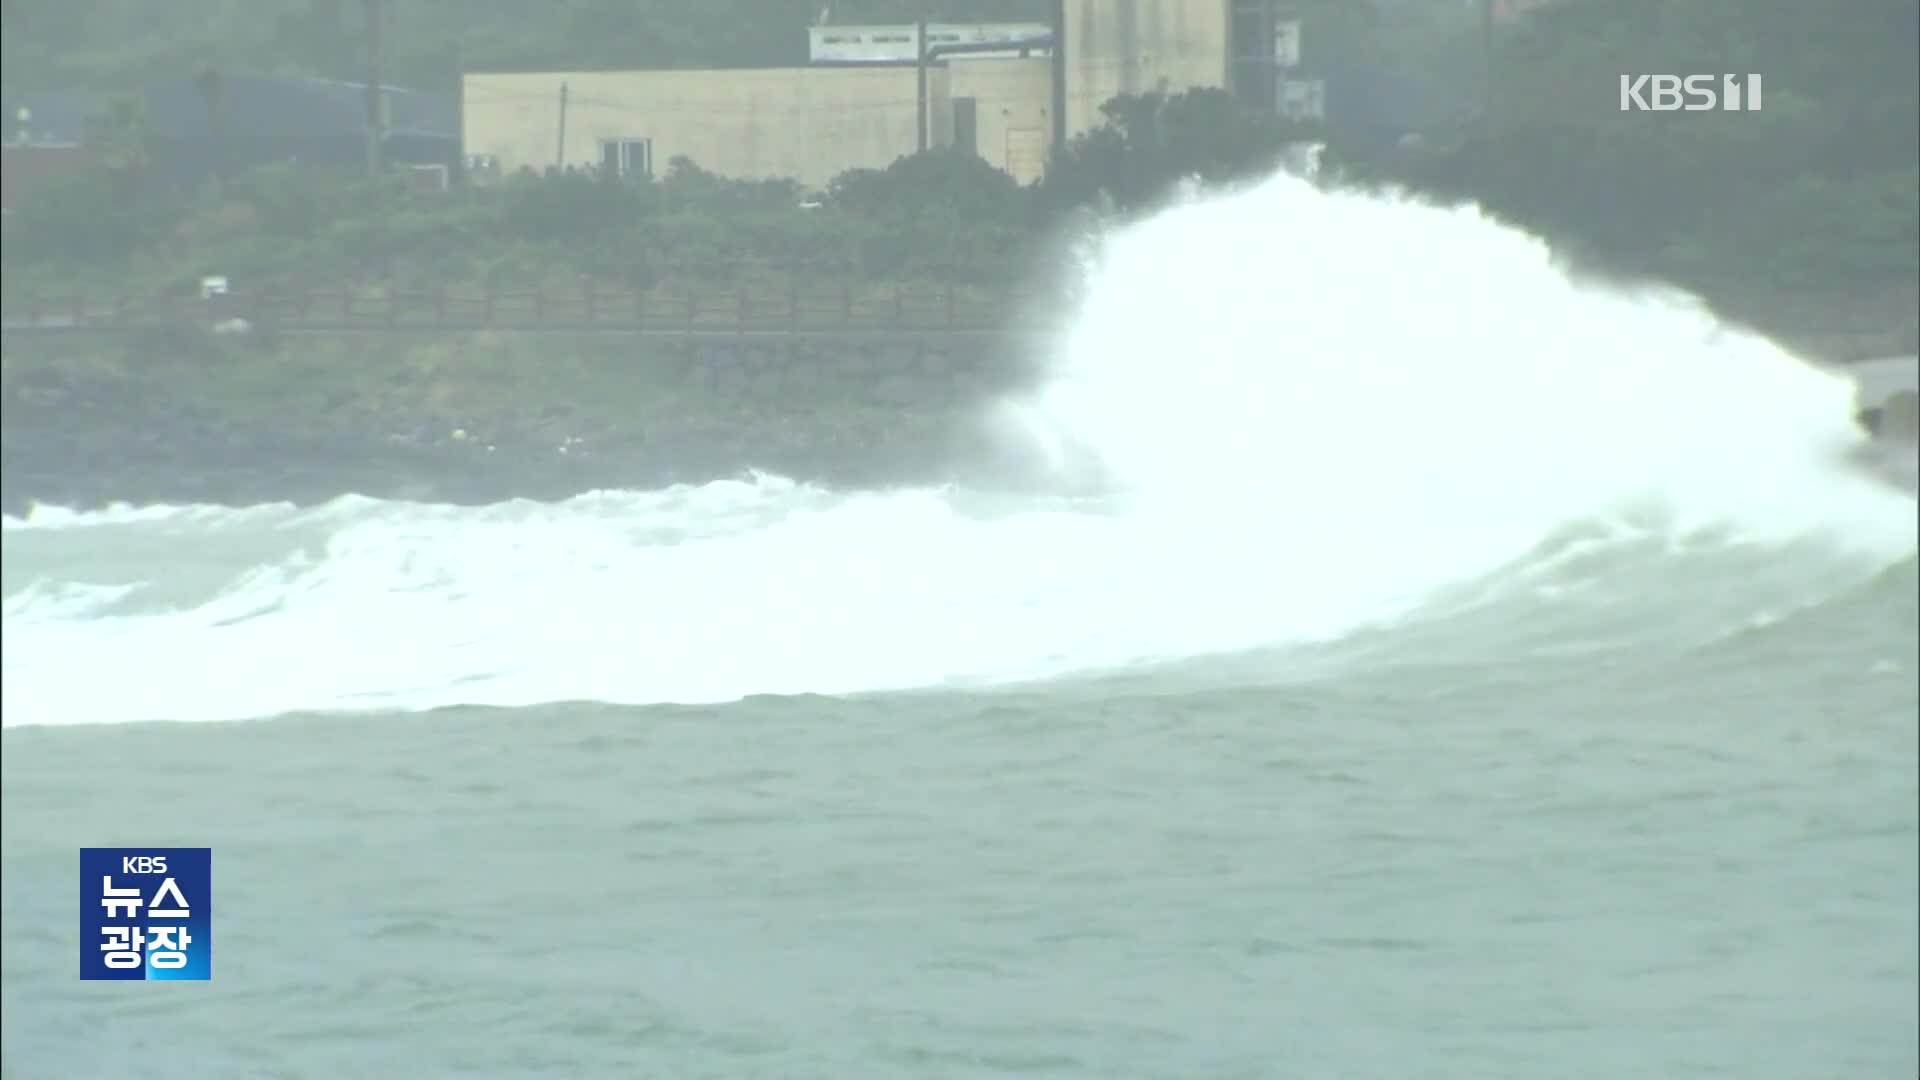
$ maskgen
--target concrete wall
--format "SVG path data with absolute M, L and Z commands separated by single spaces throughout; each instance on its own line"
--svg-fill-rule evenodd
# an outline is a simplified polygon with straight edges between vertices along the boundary
M 1069 139 L 1100 124 L 1099 106 L 1114 96 L 1163 90 L 1177 92 L 1196 87 L 1226 88 L 1229 80 L 1230 0 L 1065 0 L 1066 124 Z
M 848 168 L 882 168 L 917 149 L 916 73 L 913 67 L 888 67 L 469 74 L 464 77 L 464 144 L 467 155 L 491 155 L 504 175 L 525 167 L 543 171 L 561 159 L 572 168 L 599 164 L 601 139 L 651 139 L 655 175 L 662 174 L 673 157 L 684 155 L 709 171 L 736 178 L 790 178 L 816 188 Z M 952 139 L 947 70 L 936 66 L 927 73 L 931 145 L 948 145 Z M 567 86 L 564 154 L 559 145 L 560 89 Z
M 1042 178 L 1051 136 L 1050 97 L 1052 60 L 1044 56 L 1026 59 L 974 59 L 952 63 L 949 75 L 950 97 L 956 99 L 971 97 L 976 101 L 976 151 L 983 159 L 1026 185 Z

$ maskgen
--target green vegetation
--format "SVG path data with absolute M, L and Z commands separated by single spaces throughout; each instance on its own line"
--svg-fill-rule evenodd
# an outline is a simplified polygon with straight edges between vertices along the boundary
M 1920 244 L 1920 70 L 1916 70 L 1917 11 L 1913 0 L 1856 0 L 1826 9 L 1791 0 L 1609 0 L 1605 3 L 1567 2 L 1541 10 L 1496 45 L 1492 92 L 1480 114 L 1427 149 L 1348 154 L 1354 170 L 1452 196 L 1470 197 L 1607 268 L 1669 276 L 1709 290 L 1730 282 L 1843 291 L 1857 284 L 1916 278 Z M 1621 112 L 1617 92 L 1620 73 L 1693 73 L 1758 72 L 1766 80 L 1763 112 Z
M 1341 117 L 1338 86 L 1332 128 L 1317 134 L 1242 107 L 1215 90 L 1117 99 L 1106 106 L 1107 123 L 1064 149 L 1044 183 L 1025 190 L 973 158 L 938 151 L 836 178 L 816 208 L 793 183 L 726 179 L 677 159 L 657 184 L 627 185 L 576 175 L 515 178 L 498 187 L 427 196 L 353 177 L 263 169 L 199 193 L 170 193 L 142 180 L 137 111 L 113 110 L 95 132 L 103 168 L 35 197 L 6 225 L 6 289 L 179 292 L 210 271 L 249 287 L 264 283 L 390 289 L 727 283 L 763 264 L 803 266 L 812 280 L 1005 282 L 1009 266 L 1047 249 L 1089 204 L 1125 212 L 1155 203 L 1183 176 L 1223 182 L 1269 170 L 1285 142 L 1314 133 L 1353 178 L 1400 183 L 1445 198 L 1473 199 L 1605 269 L 1666 276 L 1707 291 L 1849 291 L 1920 278 L 1920 97 L 1914 0 L 1856 0 L 1828 11 L 1794 0 L 1562 0 L 1496 35 L 1489 55 L 1472 5 L 1306 0 L 1310 49 L 1353 83 L 1396 87 L 1421 137 L 1399 141 Z M 529 20 L 519 0 L 387 0 L 392 77 L 422 85 L 447 85 L 460 68 L 796 63 L 824 0 L 554 0 L 551 17 Z M 190 0 L 160 7 L 135 0 L 6 5 L 5 76 L 9 85 L 108 85 L 132 71 L 228 65 L 353 77 L 360 71 L 362 5 L 354 0 Z M 1768 84 L 1764 112 L 1619 112 L 1616 79 L 1621 72 L 1760 71 Z M 934 12 L 948 18 L 1044 18 L 1042 0 L 955 0 Z M 834 0 L 834 21 L 910 18 L 916 0 Z M 461 55 L 441 43 L 457 12 Z
M 1111 123 L 1073 142 L 1046 183 L 1025 189 L 974 155 L 942 150 L 902 158 L 885 169 L 849 170 L 813 200 L 791 182 L 733 180 L 713 175 L 687 159 L 674 159 L 660 181 L 631 183 L 579 173 L 516 176 L 497 186 L 438 193 L 409 192 L 402 184 L 282 166 L 253 170 L 190 197 L 143 181 L 139 155 L 118 156 L 75 182 L 43 189 L 8 222 L 4 252 L 8 292 L 190 293 L 202 274 L 223 273 L 239 286 L 416 291 L 549 287 L 570 293 L 590 281 L 618 287 L 730 286 L 763 269 L 803 268 L 811 283 L 938 282 L 967 286 L 1005 283 L 1062 226 L 1065 214 L 1103 192 L 1123 209 L 1146 205 L 1188 173 L 1221 180 L 1269 168 L 1298 129 L 1241 108 L 1221 91 L 1201 90 L 1174 96 L 1118 99 L 1107 106 Z

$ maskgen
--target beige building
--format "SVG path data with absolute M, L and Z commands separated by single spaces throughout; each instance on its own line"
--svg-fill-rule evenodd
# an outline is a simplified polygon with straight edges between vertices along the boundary
M 660 175 L 674 157 L 685 156 L 709 171 L 736 178 L 790 178 L 817 189 L 848 168 L 882 168 L 920 146 L 918 69 L 911 63 L 865 63 L 777 69 L 510 73 L 471 73 L 464 77 L 463 147 L 476 178 L 530 169 L 594 167 L 633 175 Z M 1231 0 L 1061 0 L 1064 80 L 1056 97 L 1054 58 L 1048 55 L 941 54 L 928 64 L 925 100 L 928 147 L 964 146 L 1025 184 L 1042 176 L 1057 127 L 1054 113 L 1062 100 L 1068 138 L 1100 125 L 1099 106 L 1116 95 L 1228 86 Z M 987 40 L 973 33 L 972 48 Z
M 956 114 L 956 140 L 962 145 L 971 145 L 977 155 L 1023 184 L 1039 180 L 1045 170 L 1051 135 L 1052 60 L 1048 57 L 1021 59 L 975 59 L 949 66 L 950 103 Z
M 709 171 L 741 179 L 788 178 L 817 187 L 848 168 L 882 168 L 918 147 L 917 76 L 913 66 L 820 68 L 466 74 L 464 81 L 463 141 L 467 158 L 485 171 L 512 172 L 522 168 L 597 167 L 628 174 L 660 175 L 674 157 L 685 156 Z M 937 147 L 952 139 L 947 70 L 928 71 L 929 141 Z
M 1065 0 L 1066 134 L 1070 138 L 1101 125 L 1100 106 L 1115 96 L 1162 90 L 1175 93 L 1195 87 L 1227 88 L 1230 64 L 1230 13 L 1233 0 Z

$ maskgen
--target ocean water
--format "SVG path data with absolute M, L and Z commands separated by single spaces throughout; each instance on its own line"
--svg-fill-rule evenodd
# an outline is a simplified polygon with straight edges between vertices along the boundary
M 763 474 L 702 486 L 463 509 L 348 498 L 320 507 L 40 509 L 5 526 L 0 982 L 7 1077 L 1599 1077 L 1890 1078 L 1920 1071 L 1920 614 L 1914 497 L 1846 463 L 1859 449 L 1848 383 L 1715 320 L 1682 296 L 1611 292 L 1568 279 L 1538 243 L 1477 215 L 1282 178 L 1229 196 L 1190 200 L 1090 245 L 1086 299 L 1042 382 L 981 420 L 1049 482 L 856 493 L 819 490 Z M 76 979 L 76 848 L 123 843 L 214 848 L 214 980 L 204 984 L 85 984 Z

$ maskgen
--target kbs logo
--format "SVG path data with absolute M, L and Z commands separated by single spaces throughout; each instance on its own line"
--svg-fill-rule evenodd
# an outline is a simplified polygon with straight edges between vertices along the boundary
M 84 980 L 210 980 L 211 918 L 210 848 L 130 849 L 84 848 L 80 850 L 80 977 Z
M 1738 75 L 1623 75 L 1619 76 L 1619 111 L 1760 111 L 1762 107 L 1762 76 L 1758 74 Z

